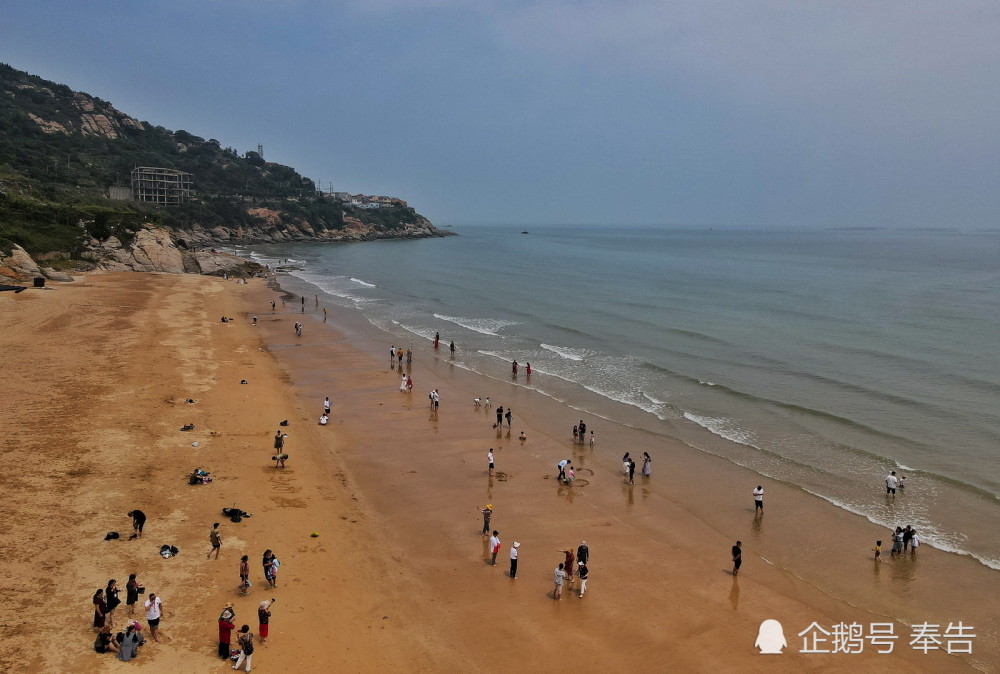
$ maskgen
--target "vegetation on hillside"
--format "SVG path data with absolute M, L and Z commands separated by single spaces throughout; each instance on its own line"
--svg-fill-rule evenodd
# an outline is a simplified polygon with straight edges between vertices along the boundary
M 337 230 L 344 226 L 346 215 L 391 229 L 421 220 L 413 209 L 401 206 L 372 210 L 354 209 L 337 200 L 317 194 L 313 181 L 287 166 L 265 161 L 256 151 L 241 153 L 215 139 L 206 139 L 183 130 L 173 131 L 131 118 L 104 101 L 0 63 L 0 250 L 16 242 L 31 253 L 59 250 L 75 253 L 85 232 L 101 240 L 113 232 L 125 237 L 144 219 L 177 228 L 194 225 L 238 227 L 251 223 L 246 208 L 265 207 L 279 212 L 284 220 L 308 222 L 314 230 Z M 131 170 L 137 166 L 166 167 L 194 174 L 194 199 L 181 206 L 160 208 L 106 199 L 108 187 L 129 187 Z

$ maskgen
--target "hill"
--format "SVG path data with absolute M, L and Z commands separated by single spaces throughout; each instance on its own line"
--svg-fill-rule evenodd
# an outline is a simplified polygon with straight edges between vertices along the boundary
M 241 153 L 213 138 L 206 139 L 183 130 L 174 131 L 133 118 L 102 99 L 0 64 L 0 251 L 9 251 L 15 243 L 33 255 L 58 252 L 62 258 L 94 259 L 96 249 L 116 244 L 128 249 L 141 229 L 165 226 L 182 247 L 236 241 L 245 243 L 316 239 L 332 240 L 444 235 L 402 201 L 385 199 L 377 207 L 363 208 L 317 192 L 315 184 L 291 167 L 267 161 L 255 150 Z M 187 172 L 193 177 L 190 198 L 177 205 L 167 206 L 131 201 L 131 170 L 139 165 Z M 112 201 L 109 194 L 127 199 Z

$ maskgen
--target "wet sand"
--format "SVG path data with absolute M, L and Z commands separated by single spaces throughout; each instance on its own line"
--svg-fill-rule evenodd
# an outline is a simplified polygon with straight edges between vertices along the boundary
M 74 284 L 0 298 L 5 318 L 1 359 L 14 398 L 6 419 L 14 434 L 7 453 L 32 458 L 28 475 L 4 475 L 10 514 L 2 542 L 9 568 L 3 582 L 6 633 L 0 648 L 0 664 L 13 670 L 106 669 L 131 666 L 194 672 L 225 666 L 216 656 L 216 617 L 228 601 L 255 632 L 258 601 L 275 596 L 270 642 L 254 654 L 254 668 L 270 671 L 502 671 L 529 666 L 554 671 L 766 670 L 867 671 L 996 669 L 996 571 L 923 546 L 916 559 L 889 560 L 887 534 L 800 491 L 765 483 L 767 512 L 755 520 L 750 492 L 761 481 L 752 473 L 681 446 L 644 446 L 642 433 L 585 416 L 599 439 L 596 449 L 572 445 L 568 432 L 580 413 L 511 383 L 489 381 L 448 364 L 447 351 L 416 344 L 413 394 L 399 393 L 399 373 L 388 365 L 389 340 L 353 313 L 331 307 L 327 325 L 312 303 L 269 309 L 277 293 L 257 281 L 246 286 L 211 278 L 149 274 L 93 274 Z M 164 599 L 163 644 L 149 644 L 129 666 L 92 651 L 90 596 L 111 577 L 123 584 L 130 571 Z M 893 655 L 801 654 L 798 633 L 811 624 L 892 621 L 899 638 Z M 925 655 L 909 647 L 909 624 L 922 621 L 976 625 L 973 656 Z M 591 551 L 591 581 L 582 600 L 570 584 L 559 603 L 551 599 L 552 573 L 563 549 L 586 539 Z M 759 623 L 769 617 L 782 621 L 789 646 L 781 656 L 757 656 L 753 644 Z M 627 487 L 620 473 L 623 450 L 654 455 L 653 476 Z M 479 507 L 491 502 L 503 543 L 496 567 L 489 566 Z M 102 541 L 105 530 L 129 531 L 127 511 L 138 506 L 150 516 L 142 541 Z M 510 437 L 493 429 L 494 413 L 471 404 L 477 394 L 515 410 Z M 286 470 L 273 468 L 271 439 L 280 419 L 289 419 Z M 277 590 L 267 591 L 260 570 L 260 554 L 267 547 L 282 560 Z M 573 457 L 580 483 L 570 489 L 555 484 L 556 461 Z M 249 597 L 237 596 L 238 559 L 248 553 L 254 586 Z M 207 560 L 209 528 L 221 520 L 224 543 L 220 561 Z M 737 580 L 730 575 L 729 548 L 738 537 L 744 541 L 744 566 Z M 255 516 L 236 525 L 221 518 L 220 509 L 235 503 Z M 214 484 L 189 487 L 184 476 L 197 465 L 212 472 Z M 518 580 L 505 575 L 511 541 L 521 541 Z M 486 451 L 491 446 L 505 479 L 487 477 Z M 327 394 L 334 403 L 330 426 L 315 425 Z M 432 415 L 426 393 L 436 387 L 443 394 L 440 412 Z M 163 542 L 179 546 L 181 555 L 164 561 L 156 553 Z M 868 550 L 882 536 L 885 561 L 876 567 Z M 306 323 L 302 339 L 292 333 L 295 320 Z M 38 648 L 58 633 L 59 649 Z

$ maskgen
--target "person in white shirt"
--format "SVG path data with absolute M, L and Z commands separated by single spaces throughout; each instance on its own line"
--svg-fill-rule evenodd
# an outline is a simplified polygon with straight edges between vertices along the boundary
M 891 471 L 889 475 L 887 475 L 885 479 L 886 485 L 886 491 L 887 495 L 895 496 L 898 483 L 895 471 Z
M 328 416 L 324 413 L 319 419 L 319 425 L 327 425 L 328 423 Z
M 493 450 L 491 447 L 488 453 L 488 474 L 492 476 L 494 469 L 494 459 Z
M 518 549 L 520 546 L 520 542 L 514 541 L 510 550 L 510 569 L 509 574 L 512 579 L 516 579 L 517 566 L 518 560 Z
M 331 408 L 331 404 L 328 396 L 324 400 L 323 405 L 325 414 L 329 415 Z
M 489 543 L 491 555 L 491 565 L 496 567 L 496 558 L 500 548 L 501 544 L 498 531 L 497 530 L 493 530 L 491 538 L 489 539 Z
M 753 491 L 753 493 L 755 504 L 755 514 L 758 510 L 763 512 L 763 495 L 764 491 L 762 486 L 758 485 Z
M 150 593 L 148 599 L 143 603 L 146 611 L 146 617 L 150 630 L 150 635 L 154 641 L 158 641 L 158 628 L 162 612 L 162 604 L 161 599 L 154 594 Z

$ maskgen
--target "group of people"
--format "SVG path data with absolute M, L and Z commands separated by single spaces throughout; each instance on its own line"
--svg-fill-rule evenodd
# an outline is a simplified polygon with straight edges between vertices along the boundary
M 894 530 L 890 530 L 890 538 L 892 545 L 889 556 L 902 555 L 908 551 L 912 554 L 916 554 L 920 541 L 916 529 L 909 525 L 905 527 L 897 526 Z M 875 560 L 880 562 L 882 541 L 878 540 L 873 550 Z
M 587 427 L 584 421 L 581 419 L 577 425 L 573 426 L 572 433 L 574 444 L 583 444 L 587 439 L 586 430 L 587 432 Z M 596 441 L 595 436 L 593 431 L 591 431 L 589 441 L 590 446 L 593 448 Z
M 557 600 L 561 599 L 563 588 L 566 583 L 573 584 L 576 579 L 580 581 L 578 597 L 582 598 L 585 594 L 589 575 L 589 548 L 585 540 L 576 548 L 575 555 L 572 547 L 556 551 L 564 555 L 564 559 L 554 570 L 554 584 L 553 598 Z M 493 528 L 488 543 L 491 566 L 497 566 L 497 557 L 502 546 L 500 532 Z M 509 578 L 516 580 L 521 543 L 514 540 L 509 550 L 510 567 L 509 565 Z M 484 507 L 479 509 L 483 517 L 482 536 L 490 532 L 493 513 L 493 504 L 488 504 Z
M 252 656 L 254 652 L 254 635 L 248 624 L 244 624 L 237 633 L 237 652 L 232 652 L 232 633 L 236 626 L 235 622 L 236 614 L 231 602 L 224 608 L 218 620 L 219 636 L 218 654 L 223 659 L 234 659 L 235 663 L 231 669 L 238 670 L 245 662 L 245 672 L 251 672 Z M 261 644 L 266 643 L 271 615 L 270 607 L 274 603 L 275 599 L 261 601 L 257 610 L 258 618 L 258 634 Z
M 626 452 L 622 458 L 623 464 L 623 472 L 626 477 L 626 482 L 631 485 L 634 485 L 634 477 L 637 465 L 634 459 L 630 456 L 630 452 Z M 648 452 L 643 452 L 643 462 L 641 470 L 642 475 L 648 479 L 651 475 L 651 458 Z
M 512 363 L 512 377 L 517 377 L 519 370 L 519 364 L 515 359 Z M 532 368 L 530 362 L 526 362 L 525 371 L 526 375 L 530 377 L 532 373 Z
M 391 345 L 390 350 L 390 367 L 395 367 L 397 364 L 401 368 L 403 364 L 404 354 L 403 347 L 396 347 L 395 345 Z M 405 352 L 405 358 L 408 365 L 412 363 L 412 348 L 407 348 Z
M 115 633 L 115 613 L 122 602 L 120 596 L 121 589 L 114 578 L 109 580 L 106 588 L 99 588 L 95 593 L 92 600 L 94 608 L 93 628 L 97 633 L 93 649 L 98 653 L 115 653 L 119 660 L 129 661 L 136 656 L 139 648 L 146 642 L 141 632 L 142 626 L 133 619 L 138 598 L 146 592 L 137 579 L 137 574 L 133 573 L 129 577 L 125 587 L 126 595 L 125 603 L 128 608 L 127 617 L 122 629 Z M 143 605 L 151 639 L 158 641 L 158 630 L 163 608 L 161 598 L 151 592 Z

